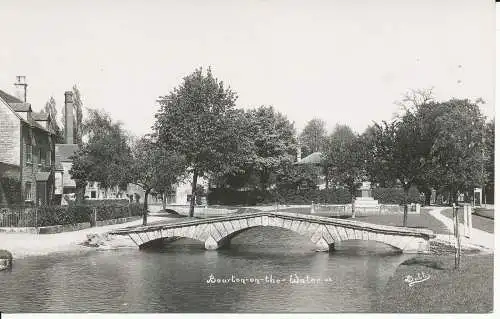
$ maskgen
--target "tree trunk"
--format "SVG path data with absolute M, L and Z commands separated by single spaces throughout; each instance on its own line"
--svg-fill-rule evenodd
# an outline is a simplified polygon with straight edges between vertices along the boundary
M 148 205 L 148 196 L 150 192 L 150 189 L 146 189 L 145 192 L 145 194 L 143 206 L 143 226 L 146 226 L 147 224 Z
M 167 192 L 168 191 L 166 187 L 165 189 L 162 197 L 162 206 L 164 211 L 166 210 L 166 206 Z
M 197 172 L 196 168 L 193 172 L 192 189 L 191 196 L 189 213 L 189 217 L 193 217 L 194 215 L 195 198 L 196 194 L 196 190 L 198 174 L 198 170 Z
M 430 200 L 431 202 L 432 191 L 431 189 L 427 189 L 424 191 L 425 197 L 425 204 L 426 206 L 430 206 L 431 205 Z
M 406 186 L 404 188 L 404 208 L 403 223 L 403 227 L 407 227 L 408 208 L 407 201 L 409 192 L 409 188 L 410 187 Z
M 78 203 L 82 203 L 84 200 L 85 190 L 87 183 L 87 182 L 76 181 L 76 188 L 75 201 Z
M 329 182 L 328 169 L 325 169 L 325 189 L 328 190 L 329 188 Z

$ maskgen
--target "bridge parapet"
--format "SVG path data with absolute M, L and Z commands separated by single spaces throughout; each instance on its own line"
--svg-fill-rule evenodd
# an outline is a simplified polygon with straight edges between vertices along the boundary
M 169 224 L 145 226 L 116 230 L 110 233 L 114 235 L 129 235 L 139 247 L 149 242 L 162 238 L 185 237 L 204 241 L 206 249 L 215 249 L 228 243 L 232 237 L 244 230 L 259 226 L 271 226 L 289 229 L 307 237 L 316 244 L 319 250 L 323 251 L 332 249 L 335 242 L 347 240 L 372 240 L 382 242 L 397 248 L 405 252 L 426 252 L 430 250 L 429 240 L 435 237 L 434 233 L 427 229 L 417 229 L 405 227 L 378 225 L 354 220 L 334 219 L 325 217 L 283 212 L 256 212 L 178 222 Z

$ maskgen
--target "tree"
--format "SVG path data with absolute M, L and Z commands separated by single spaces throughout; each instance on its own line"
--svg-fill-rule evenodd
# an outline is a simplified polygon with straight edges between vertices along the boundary
M 429 119 L 437 129 L 434 135 L 433 142 L 430 152 L 430 156 L 432 163 L 432 178 L 441 184 L 443 189 L 450 193 L 452 201 L 457 201 L 457 192 L 471 193 L 474 187 L 481 187 L 485 179 L 485 175 L 482 169 L 483 157 L 483 133 L 485 125 L 485 118 L 481 113 L 477 104 L 465 99 L 452 99 L 435 105 L 436 115 Z M 426 112 L 425 108 L 421 108 L 419 112 Z
M 75 116 L 74 135 L 76 144 L 81 145 L 82 143 L 82 139 L 83 131 L 82 133 L 83 119 L 83 103 L 81 99 L 81 95 L 79 90 L 75 84 L 72 89 L 74 98 L 74 104 Z
M 316 152 L 320 152 L 323 148 L 327 135 L 326 124 L 322 119 L 314 118 L 307 123 L 302 132 L 300 136 L 300 141 L 303 151 L 303 155 L 306 156 L 312 153 Z
M 62 129 L 59 126 L 57 122 L 57 113 L 56 102 L 53 96 L 51 96 L 44 106 L 44 111 L 45 113 L 50 115 L 51 119 L 51 124 L 54 131 L 56 135 L 56 143 L 64 143 L 64 138 Z
M 492 120 L 487 123 L 485 127 L 484 142 L 484 163 L 485 183 L 485 193 L 489 196 L 493 197 L 494 191 L 495 175 L 494 171 L 495 161 L 495 122 L 493 118 Z M 491 203 L 494 198 L 490 198 Z
M 164 148 L 158 146 L 150 136 L 144 136 L 134 143 L 133 152 L 133 162 L 131 170 L 132 182 L 140 186 L 145 191 L 144 200 L 144 206 L 143 225 L 147 225 L 148 195 L 153 191 L 162 192 L 180 180 L 185 170 L 185 162 L 182 157 Z
M 248 141 L 245 137 L 249 132 L 242 129 L 246 127 L 242 111 L 234 109 L 236 98 L 236 94 L 229 88 L 225 88 L 223 82 L 215 78 L 209 67 L 205 75 L 201 67 L 193 73 L 185 77 L 183 83 L 168 95 L 159 97 L 160 111 L 155 115 L 156 119 L 154 129 L 160 145 L 166 149 L 171 150 L 185 157 L 189 170 L 192 175 L 192 194 L 195 195 L 198 177 L 206 175 L 221 175 L 234 171 L 240 162 L 245 160 Z M 189 216 L 194 215 L 195 196 L 191 197 Z
M 248 129 L 252 134 L 252 161 L 246 165 L 245 171 L 253 173 L 255 176 L 254 180 L 258 181 L 261 191 L 266 191 L 275 181 L 277 169 L 283 161 L 293 161 L 294 155 L 297 149 L 297 142 L 295 138 L 295 132 L 294 125 L 283 114 L 276 112 L 272 106 L 263 106 L 250 110 L 246 113 L 249 125 Z
M 337 125 L 335 129 L 328 139 L 323 157 L 329 172 L 328 176 L 336 185 L 346 187 L 349 191 L 354 201 L 355 193 L 361 184 L 362 179 L 364 178 L 363 159 L 361 156 L 360 144 L 357 136 L 349 126 L 345 125 Z M 354 204 L 353 209 L 354 212 Z
M 87 141 L 72 158 L 73 164 L 70 173 L 77 185 L 77 201 L 83 200 L 83 193 L 88 181 L 99 182 L 100 186 L 106 189 L 116 186 L 125 187 L 130 179 L 130 171 L 132 160 L 131 152 L 128 142 L 128 138 L 123 131 L 121 123 L 113 122 L 108 114 L 102 111 L 89 109 L 89 117 L 83 124 L 83 131 Z
M 395 184 L 397 179 L 393 165 L 393 159 L 395 142 L 396 128 L 394 122 L 387 122 L 383 121 L 381 124 L 375 123 L 366 129 L 364 133 L 360 137 L 359 142 L 361 146 L 360 148 L 362 152 L 360 155 L 364 162 L 364 167 L 369 179 L 373 184 L 377 184 L 383 187 L 393 187 Z

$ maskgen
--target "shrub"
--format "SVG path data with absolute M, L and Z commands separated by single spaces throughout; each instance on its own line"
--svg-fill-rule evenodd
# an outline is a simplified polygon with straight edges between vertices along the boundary
M 129 200 L 127 199 L 107 199 L 105 200 L 86 200 L 82 203 L 85 205 L 92 206 L 111 206 L 115 206 L 119 205 L 121 206 L 125 206 L 129 204 Z
M 107 220 L 127 217 L 134 216 L 141 216 L 144 210 L 143 205 L 139 203 L 132 203 L 126 206 L 120 205 L 101 205 L 95 207 L 97 214 L 97 220 L 101 221 L 103 220 Z
M 405 196 L 403 188 L 375 188 L 372 192 L 374 199 L 378 200 L 380 204 L 397 204 L 399 205 L 404 204 L 404 200 Z M 407 203 L 424 203 L 417 188 L 415 187 L 410 187 L 407 200 Z
M 0 180 L 0 201 L 1 199 L 1 194 L 3 191 L 7 204 L 11 204 L 20 202 L 21 200 L 20 193 L 21 195 L 21 184 L 19 180 L 14 178 L 6 177 L 1 177 Z
M 220 189 L 212 189 L 208 195 L 208 202 L 212 205 L 245 205 L 268 204 L 275 203 L 277 199 L 281 204 L 309 204 L 313 201 L 317 203 L 344 204 L 351 202 L 351 196 L 348 190 L 342 189 L 305 190 L 285 189 L 281 189 L 277 192 L 263 192 L 259 190 L 240 191 L 222 188 Z
M 83 205 L 70 205 L 68 206 L 43 206 L 38 208 L 37 224 L 41 227 L 45 226 L 62 225 L 74 225 L 85 222 L 89 222 L 92 211 L 91 207 Z

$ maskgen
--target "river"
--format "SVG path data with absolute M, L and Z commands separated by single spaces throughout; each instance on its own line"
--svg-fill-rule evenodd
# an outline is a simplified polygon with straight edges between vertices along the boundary
M 202 243 L 186 238 L 151 250 L 124 249 L 109 251 L 94 251 L 76 254 L 59 254 L 15 260 L 11 271 L 0 272 L 0 311 L 9 313 L 16 312 L 212 312 L 369 312 L 373 310 L 386 283 L 399 264 L 409 257 L 395 252 L 389 246 L 373 242 L 344 242 L 332 253 L 319 253 L 314 251 L 314 245 L 298 234 L 287 230 L 271 227 L 257 227 L 242 233 L 233 239 L 229 248 L 213 251 L 204 250 Z

